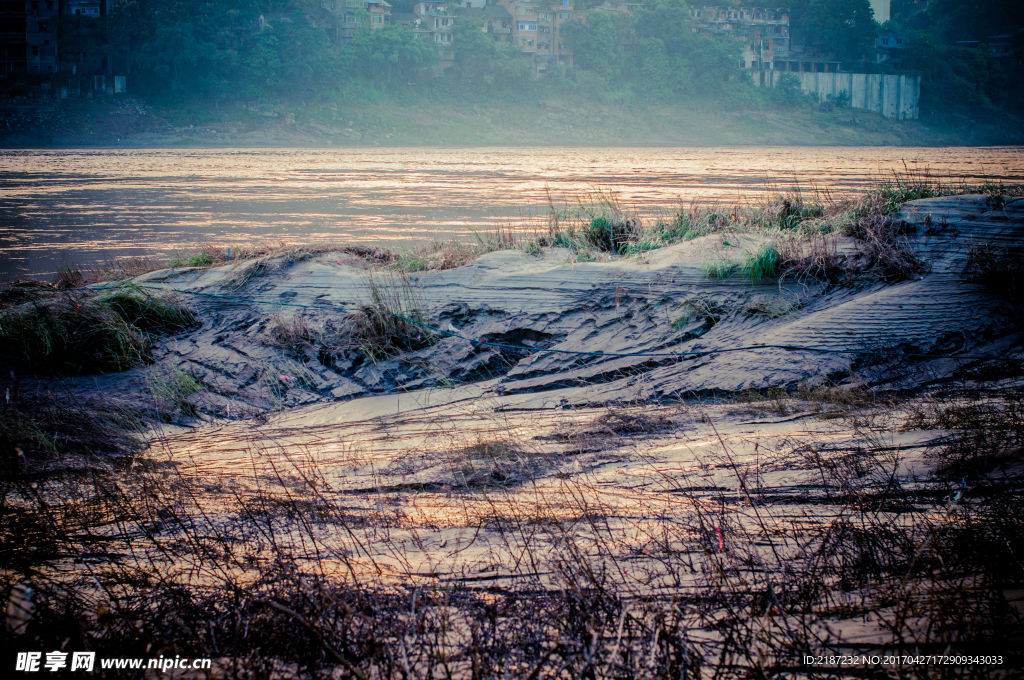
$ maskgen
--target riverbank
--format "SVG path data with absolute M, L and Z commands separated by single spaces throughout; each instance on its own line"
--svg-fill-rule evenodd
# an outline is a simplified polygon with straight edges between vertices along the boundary
M 826 111 L 810 106 L 787 109 L 716 110 L 683 106 L 645 106 L 636 108 L 554 99 L 498 106 L 463 106 L 452 103 L 350 103 L 328 106 L 233 104 L 217 110 L 154 107 L 135 97 L 119 96 L 89 100 L 8 100 L 0 105 L 4 120 L 0 133 L 0 146 L 8 148 L 84 147 L 241 147 L 404 146 L 657 145 L 702 146 L 741 145 L 908 146 L 1021 144 L 1024 137 L 1015 121 L 977 121 L 961 116 L 932 121 L 887 121 L 874 114 L 847 108 Z
M 26 430 L 8 462 L 3 530 L 6 585 L 32 603 L 22 633 L 4 638 L 7 651 L 59 645 L 113 655 L 210 657 L 209 678 L 275 674 L 285 677 L 530 677 L 595 674 L 666 678 L 716 669 L 728 676 L 783 673 L 819 653 L 990 654 L 1000 658 L 957 667 L 963 676 L 1019 667 L 1024 585 L 1020 405 L 1022 347 L 1019 282 L 1024 213 L 1019 191 L 988 186 L 982 193 L 898 182 L 847 203 L 816 205 L 790 194 L 742 215 L 695 208 L 649 224 L 607 205 L 553 216 L 547 230 L 492 233 L 475 245 L 436 243 L 401 252 L 330 245 L 265 252 L 194 252 L 172 265 L 146 263 L 88 285 L 69 270 L 61 281 L 73 292 L 22 290 L 5 313 L 86 315 L 122 332 L 103 349 L 70 342 L 62 362 L 92 362 L 74 377 L 14 383 L 14 409 L 31 402 L 47 419 Z M 105 405 L 101 425 L 142 435 L 115 457 L 116 440 L 70 417 L 96 401 Z M 74 431 L 95 440 L 71 460 L 65 449 Z M 114 373 L 105 363 L 122 357 L 135 367 Z

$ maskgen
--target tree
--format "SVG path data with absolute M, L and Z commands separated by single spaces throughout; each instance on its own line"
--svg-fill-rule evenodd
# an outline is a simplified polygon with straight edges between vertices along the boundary
M 879 28 L 868 0 L 793 0 L 790 15 L 792 32 L 798 41 L 802 41 L 808 51 L 828 56 L 844 61 L 859 61 L 868 55 L 878 34 Z
M 936 37 L 948 44 L 964 40 L 982 40 L 992 35 L 1011 33 L 1024 27 L 1024 3 L 1019 0 L 975 0 L 971 2 L 960 0 L 934 0 L 928 12 L 934 23 Z
M 263 84 L 283 94 L 302 92 L 319 94 L 332 89 L 339 73 L 340 62 L 329 37 L 326 25 L 315 25 L 303 16 L 296 19 L 279 18 L 269 22 L 265 29 L 256 35 L 253 45 L 247 54 L 246 65 Z
M 620 44 L 631 25 L 631 18 L 615 16 L 598 10 L 590 10 L 581 18 L 575 18 L 564 23 L 561 28 L 561 35 L 573 52 L 575 65 L 610 80 L 621 77 L 621 70 L 625 60 Z
M 453 40 L 454 60 L 459 67 L 464 78 L 476 82 L 513 88 L 516 83 L 522 83 L 532 77 L 532 67 L 517 48 L 498 43 L 489 35 L 481 31 L 482 22 L 466 18 L 460 18 L 455 27 Z
M 140 45 L 135 56 L 140 67 L 150 72 L 156 79 L 165 83 L 173 92 L 187 88 L 194 91 L 197 80 L 207 81 L 210 70 L 218 70 L 218 50 L 216 45 L 198 38 L 192 25 L 187 23 L 160 25 L 150 40 Z
M 697 38 L 692 32 L 689 9 L 685 3 L 680 0 L 663 0 L 638 9 L 635 29 L 638 36 L 658 38 L 665 47 L 667 54 L 673 57 L 683 57 L 694 49 Z
M 367 22 L 362 22 L 350 44 L 345 47 L 342 56 L 344 62 L 363 76 L 379 83 L 385 87 L 392 87 L 398 84 L 404 84 L 413 77 L 414 72 L 437 61 L 438 56 L 435 44 L 416 37 L 411 28 L 399 25 L 392 25 L 372 30 Z
M 659 91 L 667 86 L 686 94 L 717 95 L 722 93 L 727 83 L 738 78 L 740 70 L 738 65 L 741 43 L 731 37 L 718 37 L 698 36 L 692 32 L 689 8 L 680 0 L 663 0 L 652 2 L 638 11 L 635 30 L 638 37 L 640 70 L 644 79 L 655 78 Z M 668 71 L 666 76 L 658 76 L 659 67 L 654 64 L 663 64 Z M 659 53 L 664 48 L 664 59 Z M 641 83 L 641 90 L 647 85 Z

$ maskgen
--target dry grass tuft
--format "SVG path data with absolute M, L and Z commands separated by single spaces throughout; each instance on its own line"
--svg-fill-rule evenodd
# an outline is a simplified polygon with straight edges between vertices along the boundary
M 315 347 L 324 341 L 323 332 L 313 328 L 307 315 L 303 312 L 287 315 L 273 315 L 269 329 L 269 337 L 271 345 L 288 350 L 294 354 L 300 354 L 306 349 Z
M 792 277 L 799 281 L 812 280 L 835 284 L 845 281 L 852 274 L 845 256 L 838 253 L 837 235 L 833 233 L 822 233 L 801 237 L 779 238 L 782 264 L 779 266 L 782 272 L 780 278 Z
M 366 288 L 369 300 L 350 316 L 348 332 L 352 342 L 375 362 L 401 352 L 421 349 L 437 341 L 435 334 L 424 326 L 428 321 L 424 308 L 412 283 L 404 274 L 378 274 L 371 271 L 367 276 Z
M 1007 390 L 993 397 L 937 399 L 925 402 L 912 410 L 904 425 L 904 429 L 950 429 L 953 433 L 932 455 L 941 473 L 952 479 L 958 479 L 965 475 L 971 476 L 987 472 L 1000 465 L 1024 463 L 1024 396 L 1014 390 Z
M 927 271 L 928 267 L 914 252 L 906 236 L 905 225 L 891 218 L 876 215 L 859 219 L 849 232 L 858 239 L 867 258 L 869 268 L 877 273 L 882 280 L 892 282 L 902 281 Z
M 1024 281 L 1024 265 L 1019 258 L 1012 256 L 1006 249 L 986 244 L 968 244 L 966 261 L 962 273 L 964 279 L 984 285 L 1006 297 L 1015 297 L 1021 295 L 1021 285 Z
M 542 468 L 549 465 L 551 461 L 543 456 L 522 447 L 516 442 L 507 439 L 479 440 L 473 444 L 450 452 L 445 457 L 458 486 L 469 489 L 484 486 L 511 487 L 537 478 Z
M 392 266 L 399 271 L 408 273 L 424 271 L 445 270 L 461 267 L 477 258 L 486 249 L 480 244 L 465 243 L 453 240 L 443 241 L 435 240 L 417 246 L 409 250 L 400 253 L 393 258 Z
M 48 469 L 88 469 L 96 465 L 96 460 L 122 458 L 136 454 L 142 449 L 141 431 L 143 423 L 136 410 L 112 400 L 79 400 L 64 389 L 34 386 L 27 390 L 22 388 L 20 376 L 12 371 L 9 379 L 0 381 L 5 399 L 0 409 L 0 482 L 8 482 L 22 477 L 39 475 Z

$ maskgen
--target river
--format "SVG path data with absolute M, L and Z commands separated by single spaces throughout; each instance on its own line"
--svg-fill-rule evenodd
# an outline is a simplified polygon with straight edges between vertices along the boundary
M 0 150 L 0 280 L 49 276 L 63 263 L 86 267 L 123 257 L 172 255 L 177 249 L 327 241 L 404 242 L 426 238 L 462 238 L 503 225 L 541 226 L 552 202 L 559 207 L 610 195 L 624 208 L 654 217 L 695 202 L 728 206 L 756 203 L 770 192 L 798 187 L 821 200 L 837 199 L 909 170 L 950 181 L 1024 183 L 1024 150 L 1020 147 L 961 148 L 861 147 L 726 147 L 720 148 L 508 147 L 500 148 L 202 149 L 137 149 Z

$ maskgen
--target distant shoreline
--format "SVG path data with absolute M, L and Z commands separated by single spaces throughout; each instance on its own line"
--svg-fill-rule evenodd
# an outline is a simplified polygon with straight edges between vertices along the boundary
M 584 105 L 553 101 L 467 108 L 452 104 L 401 105 L 390 103 L 351 103 L 343 108 L 325 105 L 294 108 L 268 107 L 267 111 L 225 107 L 222 111 L 159 109 L 128 95 L 90 100 L 2 101 L 0 107 L 7 121 L 0 131 L 0 148 L 221 148 L 467 146 L 934 146 L 999 146 L 1024 144 L 1024 135 L 1010 120 L 991 125 L 952 115 L 941 121 L 890 121 L 865 111 L 848 108 L 825 111 L 810 107 L 795 109 L 708 110 L 671 106 L 652 106 L 633 109 L 601 104 Z

